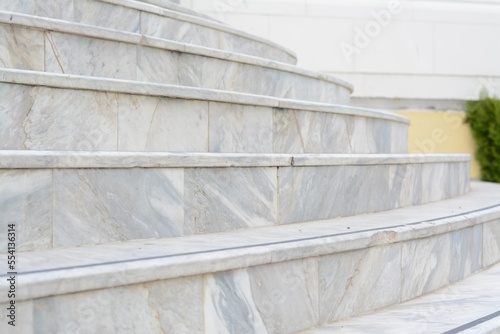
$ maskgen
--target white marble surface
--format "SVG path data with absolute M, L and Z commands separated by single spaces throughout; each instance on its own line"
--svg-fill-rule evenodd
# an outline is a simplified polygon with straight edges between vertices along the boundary
M 208 130 L 209 119 L 208 102 L 192 100 L 171 99 L 155 97 L 139 96 L 119 94 L 118 146 L 118 151 L 152 152 L 209 152 L 209 128 Z
M 146 171 L 139 169 L 126 170 L 122 169 L 114 169 L 100 170 L 91 169 L 87 170 L 54 170 L 53 183 L 53 247 L 67 247 L 84 244 L 97 244 L 113 241 L 125 241 L 134 236 L 140 239 L 169 237 L 183 235 L 185 230 L 183 225 L 184 217 L 184 171 L 180 169 L 150 169 Z
M 46 35 L 44 47 L 45 71 L 51 72 L 164 83 L 225 90 L 287 98 L 332 103 L 348 103 L 352 86 L 338 79 L 316 72 L 306 70 L 290 65 L 254 57 L 149 37 L 137 34 L 20 14 L 0 12 L 0 22 L 19 25 L 26 28 L 31 27 L 33 34 L 32 39 Z M 158 77 L 157 73 L 172 71 L 171 75 Z M 124 56 L 117 61 L 115 55 L 117 51 Z M 51 31 L 41 35 L 39 29 Z M 80 57 L 73 57 L 76 51 Z M 155 66 L 150 66 L 153 61 Z
M 4 254 L 7 250 L 7 235 L 8 225 L 15 224 L 16 236 L 16 249 L 19 251 L 28 251 L 36 249 L 42 249 L 51 247 L 52 243 L 52 202 L 46 199 L 52 198 L 53 191 L 52 186 L 52 172 L 48 170 L 34 170 L 30 171 L 8 170 L 0 170 L 0 231 L 5 237 L 0 239 L 0 252 Z
M 500 261 L 500 219 L 498 219 L 485 224 L 484 223 L 483 230 L 483 240 L 484 244 L 483 261 L 483 266 L 488 266 Z
M 450 333 L 496 333 L 500 328 L 500 322 L 498 317 L 475 325 L 471 323 L 497 312 L 500 301 L 500 264 L 470 277 L 461 282 L 449 286 L 427 295 L 402 304 L 381 310 L 369 315 L 357 317 L 329 325 L 300 332 L 302 334 L 339 333 L 401 333 L 402 329 L 409 333 L 442 333 L 450 331 Z
M 250 106 L 245 104 L 221 103 L 200 95 L 198 100 L 183 98 L 170 98 L 77 89 L 62 89 L 37 86 L 31 87 L 19 84 L 0 83 L 0 97 L 6 102 L 0 108 L 1 144 L 1 149 L 33 149 L 129 151 L 251 153 L 406 153 L 406 145 L 391 145 L 392 141 L 405 144 L 407 125 L 394 119 L 365 117 L 344 114 L 342 108 L 337 107 L 338 112 L 279 109 L 272 104 L 265 106 Z M 396 139 L 390 130 L 396 126 L 404 127 L 404 131 Z M 369 124 L 360 131 L 352 133 L 361 120 Z
M 316 259 L 302 260 L 275 264 L 206 275 L 205 302 L 205 332 L 210 333 L 290 333 L 308 327 L 317 322 L 318 294 L 318 264 Z
M 435 163 L 436 160 L 445 161 L 445 156 L 418 156 L 419 164 L 408 164 L 406 155 L 382 155 L 377 158 L 372 155 L 356 155 L 354 164 L 344 165 L 342 157 L 331 156 L 330 165 L 308 167 L 292 166 L 292 161 L 306 158 L 302 155 L 182 153 L 82 152 L 8 151 L 0 151 L 0 168 L 17 174 L 18 178 L 9 181 L 9 187 L 24 189 L 23 180 L 38 168 L 45 171 L 52 184 L 53 195 L 43 198 L 29 198 L 23 203 L 27 208 L 48 205 L 52 208 L 49 217 L 53 221 L 51 247 L 62 247 L 149 238 L 161 238 L 226 231 L 236 229 L 279 225 L 363 214 L 446 199 L 464 194 L 469 186 L 469 178 L 460 179 L 446 172 L 457 166 L 466 169 L 469 164 L 462 162 Z M 14 207 L 10 216 L 18 216 L 24 227 L 37 229 L 39 224 L 24 215 L 22 207 Z M 442 190 L 432 196 L 427 193 L 434 190 L 429 185 L 439 181 Z M 30 235 L 25 244 L 37 244 L 36 235 Z M 393 164 L 402 158 L 400 165 Z M 353 157 L 345 157 L 352 162 Z M 424 167 L 428 172 L 422 174 Z
M 333 255 L 353 252 L 371 247 L 386 247 L 401 244 L 409 250 L 415 249 L 417 243 L 428 244 L 433 241 L 436 247 L 428 249 L 418 249 L 420 253 L 427 252 L 449 268 L 450 251 L 444 252 L 435 240 L 439 238 L 452 238 L 450 233 L 466 229 L 500 219 L 500 204 L 498 200 L 499 185 L 480 183 L 474 183 L 472 193 L 458 198 L 430 204 L 353 217 L 266 228 L 260 228 L 178 238 L 156 239 L 92 246 L 22 253 L 17 254 L 20 265 L 18 269 L 22 284 L 19 290 L 18 300 L 22 300 L 95 289 L 229 270 L 285 261 L 289 261 Z M 422 274 L 432 263 L 416 267 L 406 273 L 422 279 L 424 284 L 414 285 L 420 291 L 424 291 L 419 286 L 427 285 L 428 278 Z M 382 248 L 371 255 L 364 255 L 360 258 L 378 260 L 373 254 L 386 254 L 389 259 L 393 257 Z M 459 261 L 469 262 L 473 257 L 466 253 L 456 252 L 464 257 Z M 483 254 L 489 251 L 486 243 L 483 243 Z M 401 284 L 408 280 L 409 276 L 404 275 Z M 436 276 L 434 281 L 447 282 Z M 6 296 L 0 295 L 0 301 L 5 302 Z M 450 270 L 445 270 L 445 275 L 449 275 Z M 6 284 L 2 278 L 1 287 Z M 359 268 L 369 268 L 364 264 Z M 468 240 L 462 246 L 467 247 Z
M 44 33 L 41 31 L 34 31 L 28 28 L 18 26 L 14 26 L 3 23 L 0 26 L 0 66 L 4 68 L 12 68 L 28 70 L 43 71 L 44 69 L 44 44 L 43 37 Z
M 271 108 L 238 105 L 210 102 L 210 119 L 209 123 L 210 143 L 209 152 L 237 152 L 260 153 L 293 153 L 297 152 L 293 150 L 273 150 L 273 138 L 277 138 L 278 134 L 274 133 L 273 120 L 273 111 Z
M 409 124 L 409 120 L 402 116 L 378 110 L 351 107 L 347 105 L 339 105 L 275 98 L 267 96 L 215 90 L 162 84 L 144 83 L 139 83 L 132 81 L 90 77 L 66 74 L 62 75 L 54 73 L 49 73 L 2 68 L 0 72 L 0 82 L 13 83 L 36 86 L 40 85 L 58 88 L 92 90 L 140 95 L 169 97 L 176 98 L 193 99 L 256 106 L 278 107 L 291 110 L 297 110 L 320 111 L 330 113 L 372 118 L 390 120 L 398 123 Z
M 22 1 L 0 0 L 0 10 L 58 19 L 142 34 L 155 37 L 240 53 L 274 60 L 286 63 L 296 64 L 296 57 L 293 52 L 275 43 L 216 22 L 199 17 L 194 16 L 193 12 L 189 14 L 162 8 L 154 5 L 140 3 L 128 0 L 52 0 L 49 5 L 39 1 Z
M 236 168 L 232 169 L 212 168 L 202 169 L 185 169 L 184 198 L 184 210 L 185 214 L 184 227 L 184 234 L 195 234 L 216 232 L 248 227 L 271 226 L 276 224 L 278 209 L 278 174 L 276 168 Z
M 366 312 L 389 305 L 399 303 L 402 291 L 401 284 L 402 277 L 401 266 L 401 244 L 394 244 L 386 246 L 369 248 L 350 252 L 339 253 L 320 257 L 319 266 L 320 298 L 319 323 L 328 323 Z

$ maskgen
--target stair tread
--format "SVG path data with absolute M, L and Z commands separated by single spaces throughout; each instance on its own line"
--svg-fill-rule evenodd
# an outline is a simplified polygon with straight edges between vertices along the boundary
M 470 193 L 456 198 L 418 206 L 343 218 L 296 224 L 164 239 L 151 239 L 99 245 L 31 252 L 21 252 L 16 255 L 20 266 L 18 272 L 22 286 L 18 299 L 36 298 L 54 294 L 58 294 L 192 275 L 324 255 L 426 237 L 472 226 L 482 221 L 500 218 L 500 199 L 498 195 L 500 186 L 481 182 L 474 182 Z M 116 272 L 126 273 L 119 282 L 114 279 Z M 6 281 L 2 279 L 0 285 L 5 285 Z
M 488 333 L 492 330 L 500 330 L 500 263 L 456 283 L 445 287 L 431 293 L 401 304 L 382 309 L 370 314 L 356 317 L 325 326 L 299 332 L 303 334 L 340 333 L 372 333 L 377 332 L 386 334 L 395 333 L 400 334 L 403 328 L 405 333 L 443 333 L 447 334 L 464 333 Z
M 0 82 L 12 83 L 70 89 L 92 90 L 102 92 L 112 92 L 142 95 L 214 101 L 256 106 L 261 106 L 316 111 L 341 113 L 351 115 L 384 119 L 409 124 L 410 122 L 408 118 L 392 113 L 383 111 L 346 105 L 282 98 L 238 92 L 178 85 L 98 77 L 70 74 L 51 73 L 28 70 L 0 68 Z
M 0 168 L 5 169 L 9 168 L 16 169 L 39 168 L 179 168 L 184 167 L 188 168 L 205 167 L 286 167 L 325 166 L 348 166 L 432 163 L 449 162 L 466 162 L 470 160 L 470 156 L 466 154 L 261 154 L 239 153 L 197 153 L 143 152 L 105 152 L 22 150 L 0 150 Z
M 89 14 L 80 16 L 81 8 L 75 8 L 74 13 L 70 11 L 60 12 L 59 7 L 44 7 L 44 11 L 37 8 L 36 4 L 6 2 L 9 0 L 0 0 L 0 6 L 3 10 L 63 20 L 70 22 L 76 22 L 130 32 L 140 32 L 146 35 L 151 34 L 171 36 L 175 39 L 189 41 L 195 44 L 209 46 L 226 50 L 239 50 L 244 54 L 258 56 L 265 53 L 267 58 L 292 64 L 296 64 L 296 54 L 283 46 L 265 39 L 234 28 L 210 18 L 197 16 L 195 12 L 187 10 L 183 7 L 172 4 L 172 6 L 163 6 L 151 3 L 127 0 L 90 0 L 86 2 Z M 185 29 L 181 35 L 165 33 L 164 24 L 175 30 Z M 122 18 L 105 17 L 122 10 L 126 16 Z M 207 29 L 203 39 L 197 39 L 196 36 L 202 34 L 199 29 Z M 193 26 L 197 28 L 196 32 L 192 31 Z
M 26 33 L 30 38 L 30 43 L 37 44 L 36 50 L 32 52 L 29 61 L 18 63 L 12 61 L 5 63 L 3 67 L 112 78 L 192 86 L 241 92 L 322 102 L 345 103 L 349 101 L 352 85 L 338 78 L 322 73 L 287 64 L 258 57 L 138 34 L 89 25 L 29 15 L 0 11 L 0 23 L 13 26 L 17 29 L 29 29 Z M 25 48 L 21 42 L 15 42 L 6 46 L 11 53 L 24 52 Z M 95 53 L 99 55 L 98 61 L 87 55 L 81 60 L 70 55 L 74 53 Z M 118 62 L 112 58 L 119 48 L 125 54 Z M 18 30 L 12 29 L 9 33 L 8 39 L 15 39 L 14 33 Z M 205 72 L 210 72 L 214 74 L 209 76 Z

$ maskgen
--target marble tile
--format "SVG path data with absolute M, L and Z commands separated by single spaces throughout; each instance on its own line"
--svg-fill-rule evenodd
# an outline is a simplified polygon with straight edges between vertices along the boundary
M 243 167 L 272 167 L 287 166 L 291 165 L 292 156 L 283 154 L 278 155 L 268 154 L 263 155 L 240 153 L 220 153 L 172 152 L 115 152 L 103 151 L 99 152 L 79 151 L 54 151 L 0 150 L 0 168 L 6 169 L 11 168 L 65 168 L 81 169 L 94 168 L 114 169 L 121 168 L 171 168 L 230 167 L 234 168 Z
M 202 101 L 162 98 L 120 94 L 119 99 L 119 127 L 118 149 L 122 151 L 195 152 L 208 152 L 208 129 L 209 123 L 208 102 Z
M 260 81 L 251 81 L 245 76 L 255 71 L 256 66 L 250 66 L 249 72 L 245 73 L 242 69 L 244 65 L 237 62 L 218 58 L 205 57 L 194 54 L 183 53 L 179 56 L 178 75 L 180 84 L 189 86 L 241 92 L 253 94 L 258 82 L 264 81 L 262 77 Z M 262 95 L 272 95 L 271 93 Z
M 377 166 L 357 166 L 285 167 L 279 169 L 279 223 L 283 224 L 347 216 L 376 211 L 386 210 L 394 207 L 395 198 L 390 198 L 395 195 L 389 191 L 389 167 L 382 165 Z M 377 192 L 372 191 L 377 188 Z
M 273 143 L 275 153 L 360 153 L 360 152 L 350 152 L 350 140 L 346 125 L 346 120 L 349 116 L 330 113 L 284 109 L 278 109 L 274 109 L 273 122 L 274 126 Z
M 3 103 L 0 104 L 0 139 L 0 149 L 4 150 L 21 149 L 25 147 L 24 143 L 26 136 L 23 126 L 26 118 L 29 114 L 34 102 L 35 94 L 37 90 L 28 86 L 20 85 L 14 85 L 6 83 L 0 83 L 0 99 Z
M 401 297 L 402 301 L 408 300 L 444 286 L 450 283 L 451 269 L 452 265 L 451 238 L 450 234 L 444 234 L 427 238 L 414 240 L 404 243 L 402 247 L 402 292 Z
M 178 85 L 184 83 L 179 79 L 182 75 L 182 69 L 179 61 L 180 53 L 172 52 L 150 47 L 139 46 L 137 49 L 137 80 L 140 81 L 152 82 Z M 197 63 L 192 63 L 193 66 Z M 161 69 L 159 66 L 161 63 Z
M 401 259 L 402 253 L 400 243 L 381 247 L 370 248 L 331 255 L 321 257 L 319 263 L 319 285 L 320 324 L 336 321 L 355 315 L 400 302 L 401 286 Z
M 255 153 L 273 153 L 273 113 L 272 108 L 209 102 L 210 114 L 210 152 L 232 153 L 236 152 Z
M 392 122 L 391 137 L 391 152 L 396 153 L 408 153 L 408 137 L 409 139 L 408 131 L 409 127 L 408 124 L 397 122 Z
M 197 24 L 168 17 L 145 12 L 141 12 L 141 31 L 144 35 L 186 43 L 212 48 L 219 48 L 219 39 L 217 30 L 202 26 Z
M 151 292 L 143 284 L 123 287 L 62 295 L 38 299 L 33 302 L 34 314 L 34 327 L 36 333 L 137 333 L 141 332 L 150 333 L 164 333 L 162 326 L 163 320 L 154 307 L 158 298 L 164 297 L 159 294 L 151 297 Z
M 483 265 L 486 267 L 500 261 L 500 219 L 493 220 L 495 221 L 488 222 L 483 225 Z
M 0 67 L 40 71 L 44 71 L 44 35 L 43 31 L 34 30 L 5 24 L 0 24 Z
M 193 234 L 215 232 L 245 227 L 268 226 L 275 225 L 277 218 L 277 173 L 276 168 L 194 168 L 185 170 L 185 186 L 184 191 L 185 207 L 185 234 Z
M 131 44 L 86 37 L 79 35 L 74 35 L 56 32 L 46 32 L 45 45 L 45 71 L 56 73 L 74 74 L 119 79 L 135 80 L 137 77 L 136 73 L 137 47 Z M 121 57 L 115 57 L 118 53 Z M 74 57 L 77 53 L 78 57 Z
M 0 107 L 0 116 L 5 122 L 0 125 L 0 129 L 5 127 L 5 132 L 2 131 L 2 149 L 71 150 L 115 150 L 117 138 L 117 95 L 95 92 L 48 88 L 44 87 L 31 88 L 24 86 L 0 84 L 0 95 L 3 101 L 8 101 Z
M 160 323 L 160 327 L 164 333 L 194 334 L 199 333 L 204 333 L 203 314 L 203 280 L 202 276 L 191 276 L 176 279 L 152 282 L 144 284 L 145 289 L 149 292 L 148 306 Z
M 456 172 L 456 164 L 438 163 L 433 164 L 423 164 L 421 168 L 422 178 L 422 198 L 421 203 L 424 203 L 437 201 L 449 196 L 453 193 L 457 193 L 455 191 L 451 191 L 451 187 L 454 187 L 456 183 L 456 178 L 448 174 Z
M 451 282 L 457 282 L 475 273 L 483 268 L 483 224 L 472 227 L 452 232 L 451 237 Z
M 289 333 L 314 326 L 317 322 L 318 292 L 318 266 L 317 259 L 308 259 L 261 266 L 245 269 L 210 274 L 205 276 L 205 290 L 204 294 L 205 306 L 205 332 L 212 333 Z
M 8 321 L 11 321 L 11 319 L 7 317 L 7 308 L 10 307 L 10 304 L 0 304 L 0 308 L 2 311 L 2 319 L 0 322 L 0 332 L 6 334 L 16 334 L 20 333 L 27 334 L 35 333 L 36 328 L 34 328 L 33 313 L 33 301 L 17 301 L 16 299 L 15 306 L 15 326 L 8 325 Z
M 27 251 L 38 249 L 49 248 L 52 244 L 52 170 L 0 170 L 0 232 L 4 237 L 0 239 L 0 253 L 5 253 L 7 250 L 7 232 L 9 224 L 15 224 L 16 236 L 16 251 Z
M 0 0 L 0 10 L 26 14 L 45 17 L 48 17 L 56 19 L 61 19 L 71 21 L 73 18 L 74 4 L 74 0 L 53 0 L 49 1 L 41 0 L 20 1 Z
M 354 117 L 347 120 L 347 129 L 350 140 L 349 145 L 351 152 L 372 153 L 377 152 L 377 142 L 380 142 L 380 140 L 376 141 L 374 137 L 372 128 L 374 121 L 373 119 L 362 117 Z
M 98 169 L 78 170 L 54 170 L 54 246 L 59 247 L 135 239 L 178 236 L 183 234 L 183 180 L 184 173 L 182 169 L 130 169 L 102 170 Z
M 74 2 L 74 20 L 80 23 L 109 28 L 124 31 L 139 33 L 140 29 L 139 25 L 140 21 L 140 11 L 131 8 L 123 5 L 117 5 L 100 1 L 90 0 L 78 0 Z

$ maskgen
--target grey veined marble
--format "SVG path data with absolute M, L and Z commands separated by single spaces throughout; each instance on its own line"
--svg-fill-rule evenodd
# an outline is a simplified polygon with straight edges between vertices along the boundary
M 366 111 L 337 108 L 329 112 L 315 105 L 298 105 L 312 110 L 277 109 L 270 100 L 268 105 L 256 99 L 262 105 L 254 106 L 229 102 L 215 102 L 216 97 L 203 95 L 201 91 L 189 98 L 173 98 L 70 88 L 55 88 L 0 82 L 0 97 L 3 102 L 0 106 L 0 149 L 114 151 L 252 153 L 402 153 L 407 151 L 407 124 L 396 118 L 390 118 L 375 111 L 365 116 Z M 61 85 L 71 83 L 62 81 Z
M 154 37 L 240 53 L 274 60 L 286 63 L 295 64 L 296 58 L 293 52 L 271 42 L 219 23 L 178 12 L 174 12 L 157 7 L 124 0 L 64 0 L 38 1 L 22 1 L 0 0 L 0 10 L 63 20 L 136 33 Z
M 291 99 L 331 103 L 347 104 L 353 87 L 341 80 L 326 75 L 278 62 L 232 53 L 147 37 L 139 34 L 125 33 L 115 30 L 30 16 L 0 13 L 0 20 L 3 33 L 0 39 L 0 59 L 5 59 L 2 65 L 7 68 L 30 69 L 48 72 L 179 85 L 231 91 Z M 30 54 L 21 57 L 15 54 Z M 27 46 L 30 52 L 26 53 Z

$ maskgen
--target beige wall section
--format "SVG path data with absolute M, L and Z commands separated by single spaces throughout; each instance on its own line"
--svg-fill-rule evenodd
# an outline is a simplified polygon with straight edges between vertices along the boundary
M 407 110 L 403 111 L 395 111 L 396 113 L 409 118 L 411 121 L 411 125 L 409 129 L 409 153 L 468 153 L 472 155 L 473 159 L 471 163 L 471 177 L 478 180 L 480 176 L 480 170 L 479 165 L 474 158 L 475 147 L 469 125 L 464 123 L 465 112 L 455 111 L 438 111 Z

